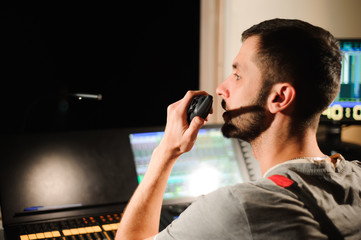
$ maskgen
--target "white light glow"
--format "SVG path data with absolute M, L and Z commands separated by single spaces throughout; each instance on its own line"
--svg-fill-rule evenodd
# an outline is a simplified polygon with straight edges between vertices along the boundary
M 194 171 L 191 176 L 190 180 L 190 184 L 189 188 L 192 195 L 195 196 L 199 196 L 203 194 L 206 194 L 215 190 L 220 187 L 221 180 L 220 177 L 221 175 L 219 171 L 214 167 L 207 165 L 202 165 Z
M 88 177 L 73 155 L 69 152 L 63 151 L 45 151 L 41 154 L 34 156 L 31 162 L 32 163 L 25 176 L 26 188 L 28 192 L 27 197 L 28 195 L 27 201 L 32 203 L 35 205 L 59 205 L 73 203 L 82 203 L 73 200 L 80 200 L 83 193 L 79 188 L 86 182 Z

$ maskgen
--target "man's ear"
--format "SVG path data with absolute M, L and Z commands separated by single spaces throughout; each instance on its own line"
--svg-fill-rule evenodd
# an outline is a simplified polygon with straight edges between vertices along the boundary
M 291 84 L 287 83 L 276 83 L 278 84 L 274 84 L 268 98 L 267 103 L 269 111 L 274 114 L 278 112 L 284 111 L 287 110 L 291 110 L 290 107 L 294 101 L 296 94 L 296 92 L 294 88 Z

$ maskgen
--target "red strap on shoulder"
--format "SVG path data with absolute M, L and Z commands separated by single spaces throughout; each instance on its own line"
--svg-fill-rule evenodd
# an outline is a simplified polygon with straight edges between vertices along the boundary
M 284 188 L 291 186 L 294 182 L 290 179 L 282 175 L 273 175 L 267 178 L 273 181 L 273 182 L 279 186 L 283 187 Z

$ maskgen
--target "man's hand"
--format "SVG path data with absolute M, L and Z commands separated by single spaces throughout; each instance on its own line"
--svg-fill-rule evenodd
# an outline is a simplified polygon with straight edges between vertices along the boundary
M 190 151 L 194 144 L 199 130 L 204 125 L 205 120 L 195 116 L 189 126 L 187 119 L 187 110 L 193 97 L 208 93 L 201 91 L 188 91 L 184 98 L 170 105 L 167 112 L 167 122 L 163 139 L 159 145 L 154 151 L 146 173 L 142 181 L 133 195 L 124 213 L 116 237 L 117 240 L 122 239 L 142 239 L 151 238 L 158 233 L 161 209 L 163 197 L 167 182 L 172 168 L 176 160 L 182 153 Z
M 160 143 L 160 147 L 164 147 L 175 154 L 175 156 L 179 156 L 184 153 L 190 151 L 195 143 L 198 132 L 203 125 L 205 124 L 205 120 L 199 117 L 195 117 L 189 125 L 187 121 L 187 111 L 191 101 L 195 96 L 202 95 L 207 95 L 207 93 L 203 91 L 188 91 L 184 98 L 170 105 L 167 110 L 167 122 L 164 137 Z

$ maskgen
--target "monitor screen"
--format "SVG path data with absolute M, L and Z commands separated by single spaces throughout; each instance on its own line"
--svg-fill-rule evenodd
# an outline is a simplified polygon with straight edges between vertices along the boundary
M 360 87 L 361 81 L 361 39 L 357 40 L 356 39 L 348 40 L 339 40 L 341 50 L 343 55 L 342 62 L 341 83 L 341 87 L 340 91 L 338 95 L 332 104 L 323 112 L 321 117 L 321 121 L 326 122 L 328 121 L 353 124 L 361 124 L 361 91 Z
M 206 194 L 223 186 L 236 184 L 248 180 L 246 174 L 241 172 L 241 168 L 237 148 L 239 149 L 238 143 L 231 139 L 224 138 L 219 128 L 204 128 L 199 131 L 197 139 L 195 144 L 191 151 L 182 155 L 176 162 L 169 178 L 164 196 L 164 202 L 175 202 L 197 197 L 203 194 Z M 160 132 L 151 132 L 133 133 L 129 135 L 134 157 L 138 179 L 138 182 L 141 182 L 147 169 L 153 150 L 160 142 L 164 134 L 161 130 Z
M 126 129 L 111 129 L 109 130 L 83 131 L 60 133 L 30 134 L 18 136 L 2 135 L 0 147 L 2 156 L 0 160 L 0 203 L 2 208 L 4 224 L 12 224 L 34 220 L 48 219 L 56 213 L 58 217 L 69 216 L 71 211 L 66 211 L 64 206 L 82 207 L 88 210 L 100 207 L 127 203 L 137 186 L 137 181 L 133 158 L 128 136 L 130 132 Z M 65 210 L 54 213 L 34 214 L 30 211 L 24 211 L 34 206 L 57 206 Z

